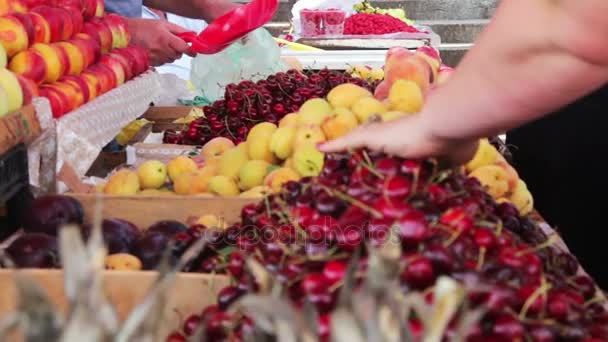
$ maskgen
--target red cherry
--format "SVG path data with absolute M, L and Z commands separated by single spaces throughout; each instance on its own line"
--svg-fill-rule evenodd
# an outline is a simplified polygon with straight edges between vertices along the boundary
M 324 276 L 331 285 L 337 283 L 343 279 L 345 275 L 347 266 L 343 261 L 332 260 L 325 264 L 323 271 Z
M 217 297 L 218 301 L 218 305 L 219 309 L 223 311 L 227 310 L 230 305 L 244 294 L 238 287 L 234 286 L 226 286 L 219 292 Z
M 331 332 L 330 322 L 331 318 L 329 314 L 323 314 L 318 316 L 318 332 L 319 338 L 321 342 L 328 342 L 330 339 L 330 330 Z
M 302 227 L 306 227 L 310 225 L 312 221 L 319 217 L 316 211 L 310 207 L 303 206 L 299 207 L 292 208 L 290 216 L 295 219 L 298 224 Z
M 399 165 L 398 161 L 394 158 L 383 158 L 376 161 L 375 166 L 376 171 L 385 176 L 394 176 L 398 173 L 400 165 Z
M 528 306 L 528 311 L 526 312 L 530 315 L 536 315 L 540 313 L 543 309 L 545 305 L 545 301 L 546 295 L 541 295 L 536 297 L 532 304 Z M 538 286 L 532 285 L 527 285 L 520 288 L 518 292 L 518 295 L 520 299 L 520 304 L 522 305 L 527 302 L 532 295 L 538 290 Z
M 185 336 L 178 332 L 173 332 L 166 338 L 166 342 L 184 342 L 187 340 Z
M 503 314 L 496 319 L 492 330 L 495 335 L 500 338 L 501 341 L 522 341 L 524 337 L 525 330 L 522 324 L 514 317 L 509 315 Z
M 473 234 L 474 240 L 477 246 L 486 248 L 490 248 L 493 247 L 496 241 L 496 237 L 494 233 L 490 230 L 485 228 L 476 228 Z
M 452 208 L 444 212 L 440 218 L 440 223 L 445 225 L 457 231 L 462 232 L 468 232 L 473 226 L 473 221 L 471 217 L 469 217 L 465 210 L 461 208 Z
M 322 273 L 310 273 L 305 276 L 301 282 L 301 287 L 303 292 L 307 294 L 319 294 L 324 293 L 327 289 L 328 285 L 328 281 Z
M 536 326 L 529 329 L 529 335 L 532 341 L 533 342 L 551 342 L 555 341 L 555 337 L 553 332 L 552 331 L 552 330 L 547 327 L 543 326 Z
M 553 318 L 559 321 L 563 321 L 567 318 L 569 310 L 569 305 L 567 301 L 562 298 L 558 297 L 553 297 L 548 300 L 547 310 L 548 314 Z
M 504 265 L 509 266 L 515 268 L 522 268 L 525 264 L 526 260 L 525 256 L 520 255 L 518 250 L 511 247 L 507 247 L 502 249 L 499 253 L 499 261 Z
M 383 195 L 392 198 L 404 198 L 410 195 L 411 189 L 411 182 L 407 178 L 399 176 L 391 177 L 385 180 L 383 188 Z
M 402 275 L 402 279 L 414 287 L 419 289 L 423 289 L 429 286 L 434 282 L 435 278 L 434 270 L 432 263 L 428 258 L 424 257 L 419 257 L 410 263 L 406 268 Z
M 381 213 L 384 218 L 392 219 L 396 219 L 401 217 L 414 209 L 407 203 L 403 201 L 392 200 L 388 198 L 384 197 L 380 197 L 373 205 L 374 209 Z
M 237 251 L 231 253 L 228 259 L 228 268 L 227 266 L 228 271 L 232 276 L 236 278 L 240 277 L 243 273 L 245 261 L 243 255 Z
M 398 235 L 405 244 L 417 244 L 425 240 L 430 234 L 428 224 L 423 213 L 416 210 L 412 210 L 396 221 Z
M 333 231 L 333 236 L 336 242 L 341 249 L 346 251 L 353 252 L 363 241 L 363 235 L 362 231 L 359 227 L 355 226 L 350 226 L 342 227 L 336 226 Z
M 415 160 L 407 159 L 409 160 L 405 160 L 401 163 L 400 168 L 401 173 L 408 175 L 415 175 L 419 173 L 421 168 L 421 164 L 419 161 Z
M 183 329 L 184 333 L 186 336 L 190 336 L 197 330 L 199 326 L 201 321 L 201 317 L 198 315 L 190 315 L 185 321 L 183 325 Z

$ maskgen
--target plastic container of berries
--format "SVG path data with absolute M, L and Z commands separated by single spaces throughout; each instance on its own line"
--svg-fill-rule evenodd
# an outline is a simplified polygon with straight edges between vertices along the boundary
M 300 12 L 300 21 L 302 30 L 301 34 L 305 37 L 330 36 L 341 36 L 344 32 L 344 26 L 346 18 L 346 12 L 337 9 L 315 10 L 305 9 Z

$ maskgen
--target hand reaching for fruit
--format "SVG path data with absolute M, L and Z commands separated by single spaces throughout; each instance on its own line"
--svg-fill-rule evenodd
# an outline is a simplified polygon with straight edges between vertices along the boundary
M 347 135 L 321 145 L 320 150 L 324 152 L 334 152 L 365 147 L 375 150 L 380 150 L 390 154 L 407 158 L 420 158 L 433 157 L 446 158 L 449 162 L 457 164 L 465 163 L 473 157 L 477 147 L 477 141 L 450 141 L 434 136 L 424 120 L 424 114 L 419 114 L 399 118 L 395 121 L 382 123 L 371 123 L 358 128 Z
M 175 34 L 187 31 L 187 30 L 179 26 L 163 20 L 131 18 L 127 19 L 128 23 L 128 28 L 132 38 L 132 43 L 143 47 L 147 49 L 150 55 L 152 65 L 157 66 L 167 63 L 171 63 L 181 57 L 183 53 L 193 57 L 194 55 L 188 44 Z

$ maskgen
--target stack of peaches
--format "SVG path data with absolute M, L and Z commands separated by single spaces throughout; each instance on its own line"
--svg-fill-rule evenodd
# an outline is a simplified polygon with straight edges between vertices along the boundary
M 147 70 L 149 66 L 149 56 L 143 48 L 128 45 L 130 38 L 124 18 L 113 14 L 104 15 L 104 0 L 26 0 L 0 0 L 0 85 L 8 99 L 7 111 L 12 111 L 29 102 L 35 96 L 46 96 L 50 101 L 54 117 L 58 118 Z M 0 90 L 0 117 L 2 114 L 2 95 Z

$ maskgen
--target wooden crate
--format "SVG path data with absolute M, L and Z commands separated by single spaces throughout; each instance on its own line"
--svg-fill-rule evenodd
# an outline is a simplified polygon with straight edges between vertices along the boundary
M 190 217 L 197 217 L 209 214 L 215 215 L 229 224 L 240 220 L 241 209 L 247 204 L 260 202 L 260 199 L 242 198 L 205 197 L 172 195 L 160 196 L 119 196 L 67 193 L 71 196 L 79 200 L 85 209 L 85 222 L 92 222 L 96 201 L 100 197 L 103 206 L 102 213 L 104 218 L 118 218 L 128 220 L 143 229 L 160 220 L 176 220 L 184 223 Z
M 152 131 L 156 133 L 171 130 L 180 131 L 187 128 L 188 124 L 172 122 L 188 115 L 192 109 L 192 106 L 152 106 L 142 115 L 145 119 L 153 122 Z
M 165 309 L 163 324 L 161 328 L 163 335 L 167 335 L 173 330 L 178 327 L 182 319 L 193 313 L 198 313 L 206 306 L 215 303 L 217 292 L 230 283 L 227 276 L 189 273 L 180 273 L 169 291 L 168 304 Z M 31 278 L 45 290 L 50 301 L 65 314 L 69 306 L 63 287 L 63 270 L 52 270 L 32 269 L 19 271 L 9 270 L 0 270 L 0 320 L 15 310 L 18 300 L 17 292 L 14 279 L 15 272 L 19 272 Z M 125 319 L 132 310 L 141 302 L 156 279 L 158 273 L 151 271 L 128 272 L 114 271 L 104 271 L 103 277 L 106 294 L 115 307 L 121 320 Z M 10 341 L 21 341 L 21 336 L 13 336 Z

